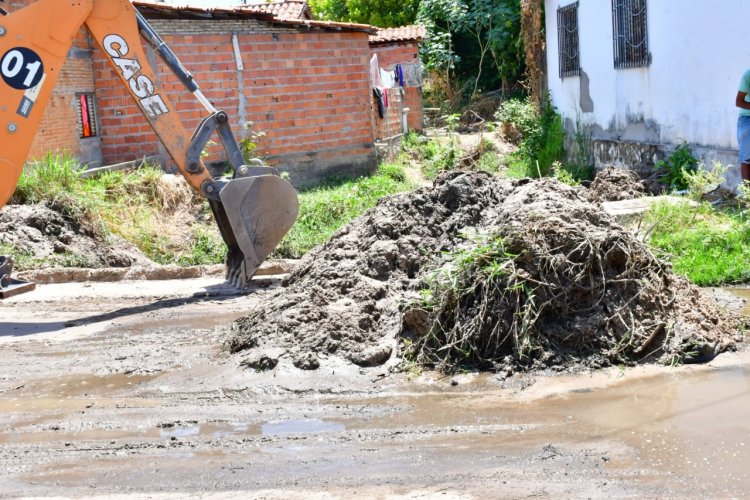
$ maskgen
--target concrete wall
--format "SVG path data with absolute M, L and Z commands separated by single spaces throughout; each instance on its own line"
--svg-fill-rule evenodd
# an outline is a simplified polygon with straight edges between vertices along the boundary
M 744 15 L 748 6 L 747 0 L 647 0 L 649 46 L 653 59 L 650 67 L 614 70 L 612 14 L 611 0 L 579 0 L 578 14 L 581 76 L 559 78 L 557 8 L 574 3 L 570 0 L 546 0 L 548 84 L 554 102 L 571 127 L 578 118 L 591 131 L 593 140 L 657 144 L 668 150 L 680 141 L 686 141 L 707 158 L 737 165 L 736 110 L 734 102 L 740 77 L 750 66 L 750 46 L 747 42 L 747 23 Z M 739 175 L 736 168 L 730 170 L 730 181 L 736 183 Z M 617 154 L 608 159 L 617 164 Z

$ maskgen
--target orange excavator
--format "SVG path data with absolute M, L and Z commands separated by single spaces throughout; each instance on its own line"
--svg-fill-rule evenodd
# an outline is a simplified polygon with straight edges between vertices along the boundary
M 0 18 L 0 208 L 8 201 L 16 186 L 44 111 L 74 37 L 83 24 L 88 29 L 187 182 L 209 202 L 228 251 L 226 259 L 227 279 L 235 286 L 244 288 L 265 259 L 293 225 L 298 211 L 297 191 L 274 169 L 258 161 L 247 165 L 230 127 L 227 114 L 214 107 L 172 51 L 128 0 L 40 0 Z M 162 88 L 143 50 L 141 39 L 150 45 L 169 69 L 205 108 L 206 116 L 191 135 L 183 127 L 175 108 Z M 230 176 L 222 176 L 211 172 L 201 160 L 201 153 L 213 135 L 217 134 L 234 173 Z M 0 298 L 28 289 L 30 285 L 11 279 L 12 261 L 0 256 Z

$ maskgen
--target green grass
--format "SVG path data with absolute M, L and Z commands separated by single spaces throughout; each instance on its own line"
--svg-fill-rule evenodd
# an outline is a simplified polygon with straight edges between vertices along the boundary
M 168 225 L 166 216 L 177 207 L 191 202 L 190 188 L 183 182 L 173 183 L 164 182 L 163 171 L 158 167 L 146 165 L 136 170 L 107 172 L 96 178 L 81 178 L 79 174 L 81 167 L 74 158 L 64 154 L 49 154 L 42 160 L 29 165 L 23 173 L 10 203 L 20 204 L 44 203 L 60 211 L 90 234 L 97 236 L 104 241 L 109 234 L 115 234 L 134 244 L 151 259 L 160 263 L 177 263 L 185 265 L 213 260 L 222 263 L 225 246 L 221 251 L 221 257 L 217 257 L 216 239 L 220 239 L 218 232 L 210 237 L 203 233 L 213 229 L 211 221 L 196 225 L 195 233 L 189 243 L 189 256 L 180 250 L 180 244 L 164 235 Z M 81 259 L 63 254 L 49 257 L 40 262 L 13 249 L 8 249 L 21 268 L 37 267 L 43 264 L 59 266 L 88 266 Z
M 488 150 L 481 155 L 478 160 L 476 164 L 475 169 L 479 171 L 483 171 L 491 173 L 498 173 L 501 169 L 503 167 L 503 163 L 502 159 L 498 153 L 494 151 Z
M 0 244 L 0 255 L 10 256 L 13 260 L 14 269 L 19 270 L 26 270 L 43 268 L 48 267 L 92 267 L 92 263 L 83 256 L 68 252 L 52 254 L 46 257 L 37 257 L 33 253 L 19 248 L 14 245 L 4 244 Z
M 81 166 L 73 159 L 65 155 L 51 155 L 26 169 L 20 180 L 12 201 L 18 204 L 45 203 L 59 210 L 82 226 L 89 228 L 103 239 L 109 234 L 115 234 L 134 244 L 152 260 L 160 264 L 176 263 L 183 266 L 222 263 L 227 248 L 214 226 L 210 211 L 200 214 L 192 225 L 183 228 L 192 233 L 187 237 L 179 232 L 184 229 L 168 227 L 170 219 L 164 217 L 182 201 L 190 200 L 190 195 L 180 191 L 186 184 L 174 186 L 162 181 L 163 172 L 159 168 L 147 166 L 130 172 L 109 172 L 93 179 L 81 179 L 78 174 Z M 328 240 L 335 231 L 373 206 L 384 196 L 412 189 L 401 162 L 382 164 L 374 175 L 357 179 L 329 180 L 320 186 L 300 192 L 300 213 L 296 224 L 273 254 L 278 257 L 298 258 L 315 246 Z M 0 247 L 0 253 L 13 256 L 19 268 L 27 269 L 47 265 L 57 266 L 86 265 L 74 256 L 62 254 L 48 257 L 42 262 L 16 248 Z M 188 212 L 177 217 L 192 217 Z
M 299 192 L 300 209 L 297 221 L 291 230 L 274 252 L 273 256 L 287 258 L 299 258 L 311 249 L 329 239 L 339 229 L 374 206 L 382 197 L 409 190 L 413 186 L 407 181 L 403 167 L 397 164 L 383 164 L 374 175 L 351 180 L 332 180 L 321 186 Z
M 176 263 L 183 266 L 202 265 L 207 265 L 221 263 L 225 260 L 226 246 L 218 231 L 211 231 L 204 227 L 195 227 L 187 252 L 177 256 Z
M 734 211 L 719 211 L 706 204 L 701 205 L 697 210 L 685 204 L 658 203 L 654 205 L 646 217 L 645 223 L 646 227 L 654 226 L 648 241 L 651 245 L 667 253 L 676 273 L 686 277 L 696 284 L 702 286 L 716 286 L 750 281 L 750 224 L 745 213 Z

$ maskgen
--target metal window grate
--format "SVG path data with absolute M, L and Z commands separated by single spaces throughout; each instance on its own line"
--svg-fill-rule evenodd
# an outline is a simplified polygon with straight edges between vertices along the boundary
M 80 138 L 97 137 L 97 123 L 96 110 L 93 93 L 77 93 L 76 98 L 78 106 L 78 128 Z
M 652 58 L 648 48 L 647 17 L 647 0 L 612 0 L 614 61 L 615 69 L 643 67 L 649 66 Z
M 578 9 L 579 3 L 576 2 L 567 6 L 559 8 L 557 12 L 558 22 L 558 34 L 559 66 L 560 78 L 580 75 L 580 60 L 578 26 Z

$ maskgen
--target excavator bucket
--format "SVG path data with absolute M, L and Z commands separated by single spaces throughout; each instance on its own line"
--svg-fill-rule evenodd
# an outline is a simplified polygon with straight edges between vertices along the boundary
M 225 215 L 233 234 L 228 239 L 229 253 L 227 259 L 227 280 L 238 288 L 245 288 L 260 265 L 280 242 L 293 225 L 296 219 L 299 205 L 296 191 L 287 181 L 275 175 L 264 175 L 232 179 L 219 193 Z M 231 240 L 236 241 L 236 248 L 231 244 Z

